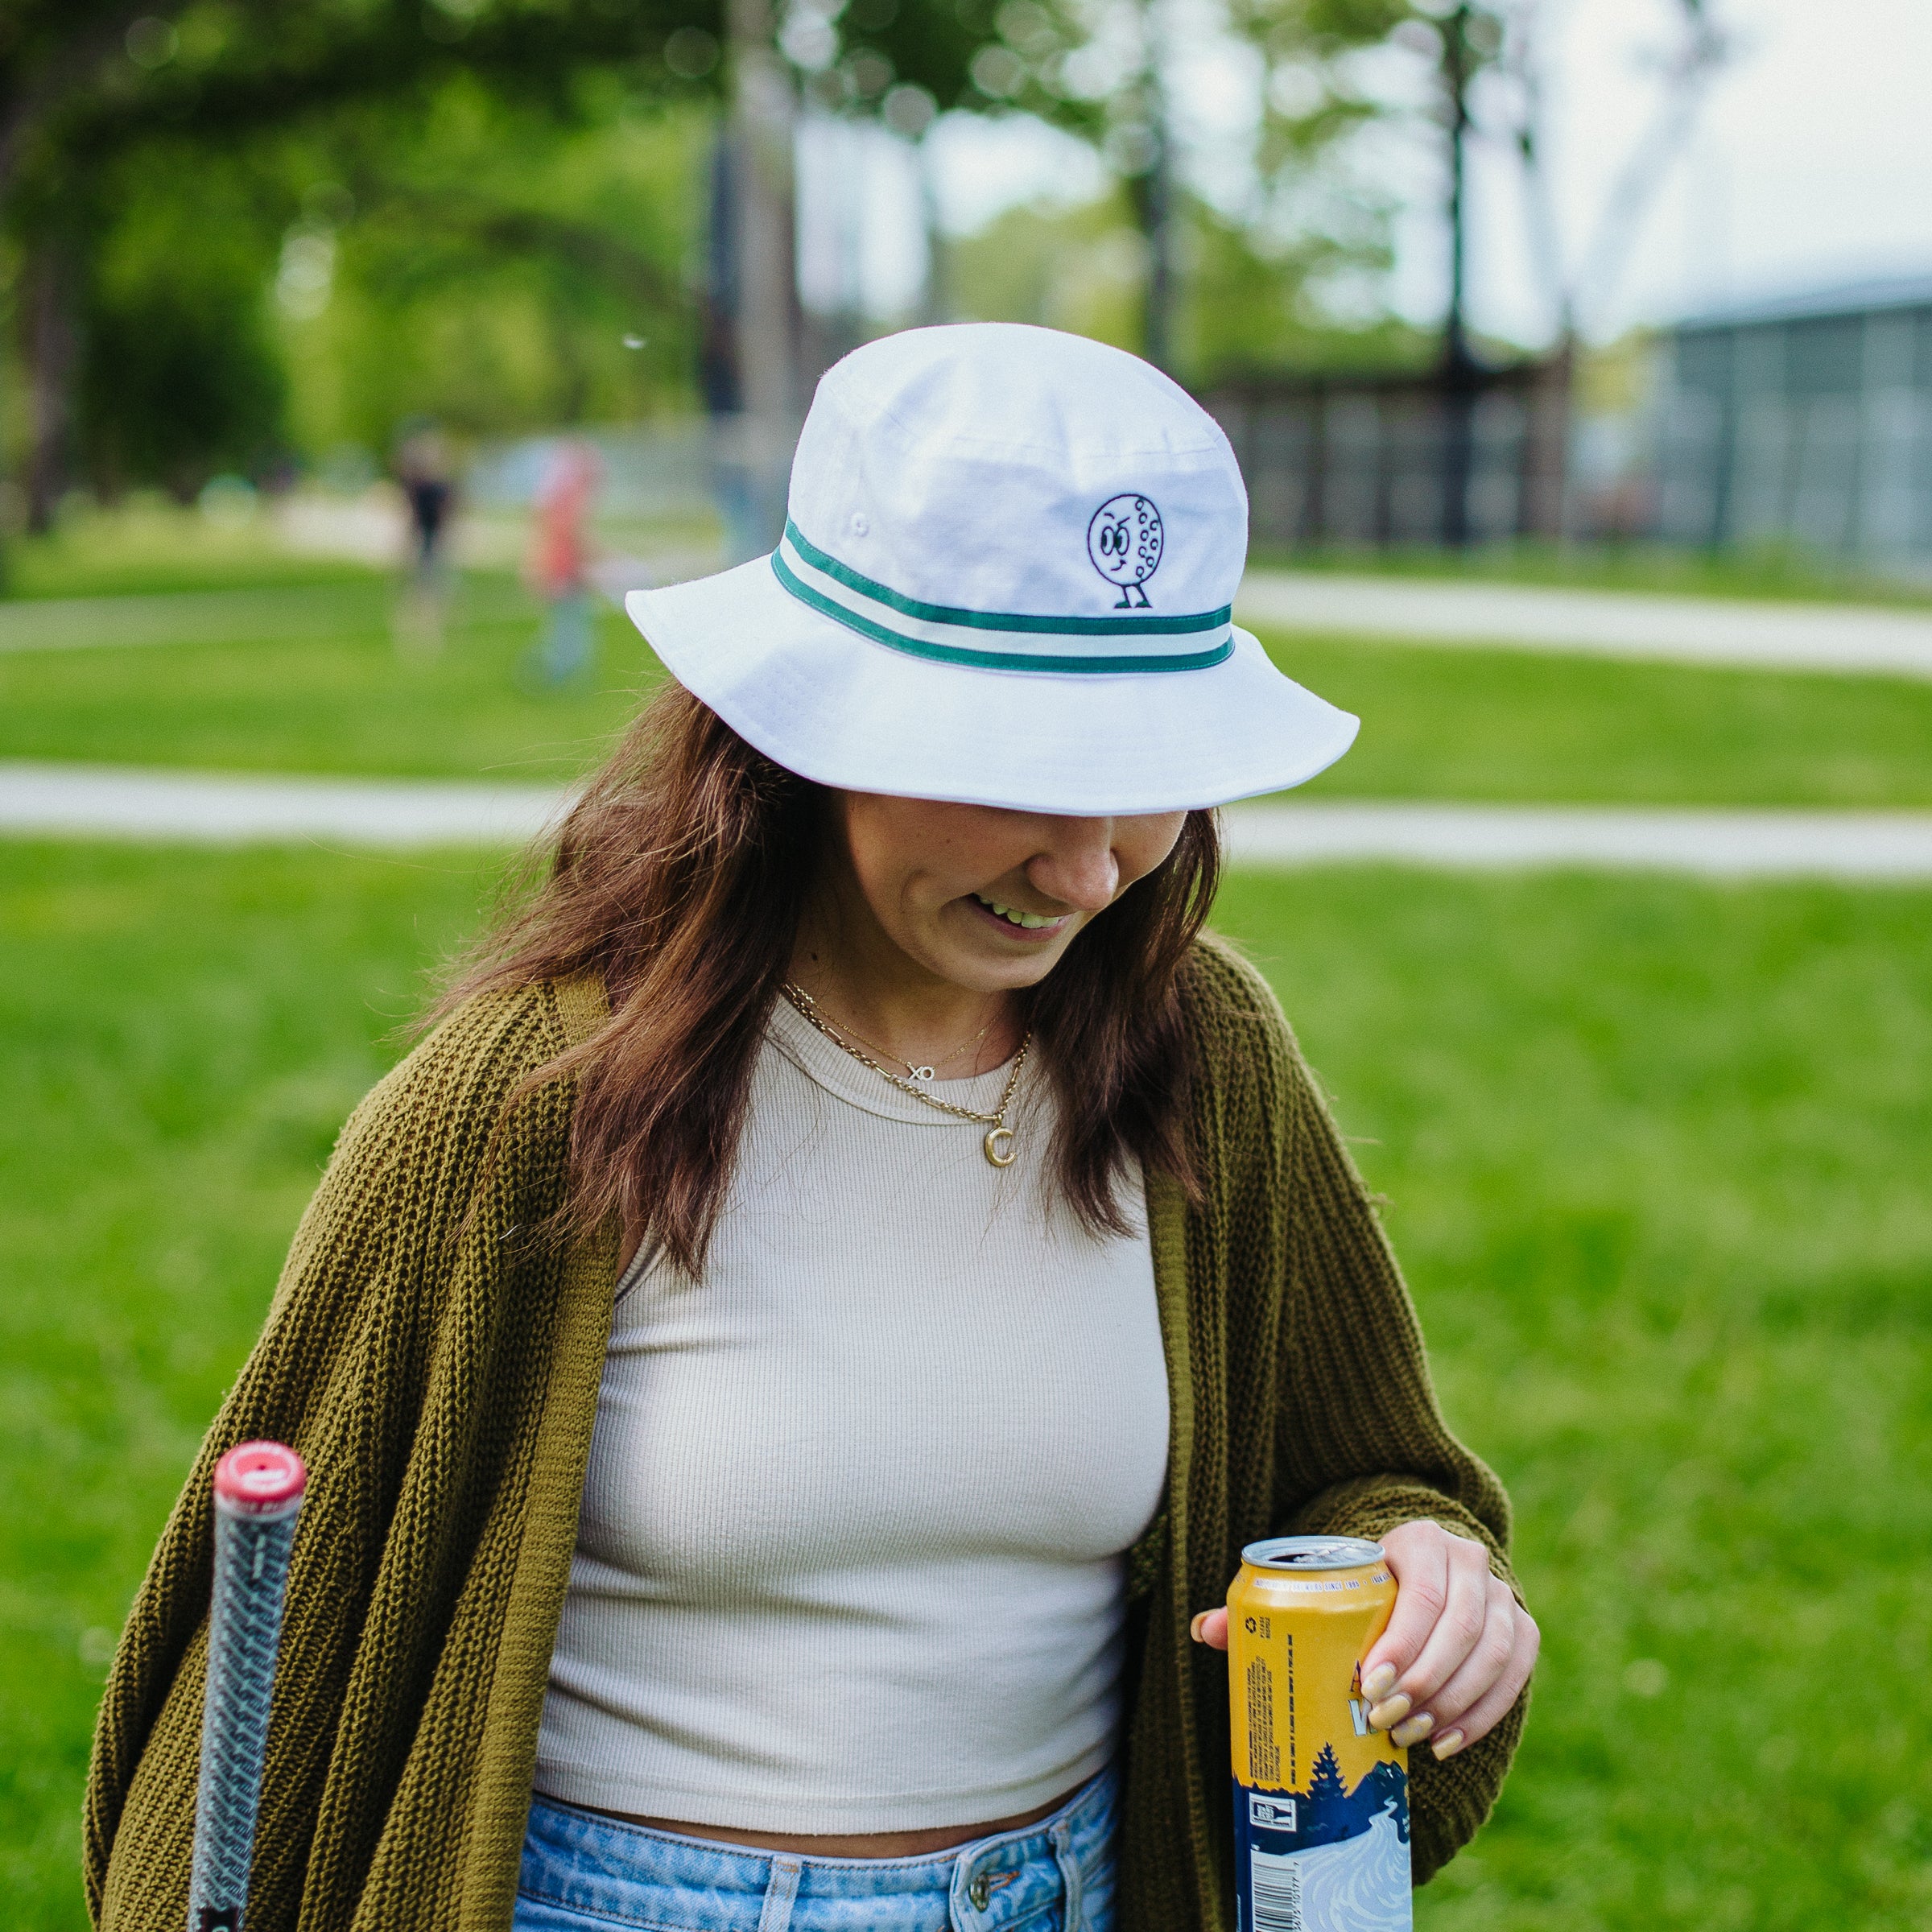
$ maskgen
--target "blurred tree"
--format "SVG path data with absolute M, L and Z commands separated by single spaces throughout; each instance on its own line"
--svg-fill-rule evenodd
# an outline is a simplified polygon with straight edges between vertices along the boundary
M 568 109 L 572 81 L 588 66 L 654 61 L 667 30 L 712 17 L 706 0 L 649 0 L 649 9 L 601 0 L 306 0 L 300 6 L 248 0 L 13 0 L 0 19 L 0 219 L 19 246 L 24 359 L 28 369 L 27 483 L 30 524 L 46 526 L 71 458 L 76 389 L 85 356 L 87 302 L 97 287 L 93 260 L 120 214 L 107 190 L 110 171 L 145 153 L 172 159 L 171 192 L 192 208 L 206 154 L 231 157 L 239 147 L 353 101 L 412 97 L 459 67 L 507 93 Z M 218 356 L 245 343 L 250 325 L 231 303 L 234 329 L 219 346 L 203 331 L 202 349 Z M 111 393 L 113 373 L 102 370 L 89 386 Z M 246 383 L 235 399 L 246 415 Z M 210 238 L 200 230 L 192 254 Z
M 1141 332 L 1141 297 L 1145 274 L 1144 244 L 1123 191 L 1119 188 L 1100 200 L 1070 208 L 1023 206 L 1009 209 L 977 233 L 954 242 L 948 254 L 953 313 L 960 319 L 1019 322 L 1067 330 L 1125 348 L 1137 348 Z
M 1187 279 L 1199 220 L 1198 207 L 1177 180 L 1167 75 L 1185 34 L 1199 31 L 1199 14 L 1181 20 L 1166 0 L 961 0 L 964 6 L 986 5 L 995 35 L 975 58 L 970 71 L 985 108 L 1028 110 L 1096 144 L 1119 180 L 1142 241 L 1139 347 L 1163 367 L 1183 363 Z M 1410 0 L 1226 0 L 1226 25 L 1257 54 L 1263 105 L 1255 150 L 1255 192 L 1236 223 L 1256 237 L 1256 262 L 1273 262 L 1274 279 L 1373 264 L 1386 254 L 1386 211 L 1352 192 L 1335 193 L 1324 166 L 1356 130 L 1386 109 L 1362 89 L 1354 56 L 1384 42 L 1417 10 Z M 1225 222 L 1208 245 L 1226 241 Z
M 1389 263 L 1386 241 L 1381 235 L 1353 233 L 1341 239 L 1319 228 L 1285 236 L 1237 221 L 1195 200 L 1187 206 L 1187 276 L 1179 308 L 1177 334 L 1179 367 L 1189 382 L 1202 388 L 1226 379 L 1282 371 L 1387 370 L 1426 368 L 1437 349 L 1432 333 L 1384 313 L 1341 320 L 1317 296 L 1334 283 L 1383 270 Z
M 1437 351 L 1432 334 L 1389 318 L 1339 321 L 1309 295 L 1328 277 L 1377 268 L 1386 258 L 1360 236 L 1340 242 L 1316 233 L 1278 241 L 1183 194 L 1174 223 L 1180 268 L 1172 349 L 1176 374 L 1195 389 L 1273 372 L 1426 367 Z M 1066 328 L 1129 348 L 1139 345 L 1144 320 L 1145 241 L 1125 190 L 1118 187 L 1098 200 L 1069 208 L 1015 208 L 950 250 L 954 313 L 972 319 L 1016 320 Z
M 1552 180 L 1550 110 L 1547 68 L 1558 18 L 1549 0 L 1496 0 L 1501 31 L 1496 66 L 1500 79 L 1493 120 L 1520 158 L 1525 178 L 1532 252 L 1542 276 L 1556 339 L 1570 345 L 1604 322 L 1638 233 L 1690 138 L 1709 91 L 1735 53 L 1737 39 L 1711 0 L 1674 0 L 1666 10 L 1662 39 L 1643 49 L 1640 65 L 1651 76 L 1653 94 L 1648 123 L 1624 156 L 1586 233 L 1565 234 Z
M 191 303 L 134 269 L 168 220 L 115 191 L 116 168 L 152 171 L 154 191 L 194 208 L 208 163 L 285 151 L 292 134 L 386 105 L 402 130 L 459 80 L 559 126 L 581 126 L 621 100 L 646 103 L 716 90 L 728 25 L 719 0 L 10 0 L 0 10 L 0 222 L 17 256 L 16 308 L 26 367 L 27 484 L 31 522 L 45 526 L 73 452 L 76 394 L 128 407 L 182 398 L 174 432 L 164 414 L 138 433 L 123 423 L 109 465 L 158 462 L 180 476 L 256 434 L 268 389 L 258 381 L 260 324 L 225 266 L 211 258 L 204 300 Z M 480 186 L 392 179 L 367 141 L 353 196 L 398 231 L 412 207 L 423 229 L 441 238 L 445 266 L 509 250 L 541 254 L 557 275 L 621 301 L 663 285 L 667 263 L 650 249 L 627 246 L 616 223 L 555 211 L 526 194 L 493 206 Z M 828 67 L 850 111 L 878 112 L 910 87 L 935 105 L 972 96 L 971 66 L 991 28 L 947 0 L 851 0 Z M 319 274 L 333 232 L 285 179 L 277 233 L 295 218 L 281 266 L 294 284 Z M 233 373 L 233 384 L 178 385 L 155 374 L 171 355 Z M 124 359 L 134 319 L 151 300 L 158 331 L 145 376 Z M 831 17 L 806 7 L 755 24 L 764 38 Z M 225 254 L 207 227 L 194 224 L 188 254 Z M 123 225 L 151 235 L 112 241 Z
M 85 260 L 85 282 L 77 291 L 82 339 L 77 367 L 76 439 L 80 460 L 98 494 L 110 499 L 131 484 L 158 481 L 185 500 L 218 469 L 262 469 L 280 446 L 287 379 L 263 295 L 263 248 L 272 247 L 273 225 L 246 171 L 203 152 L 149 155 L 103 170 L 100 184 L 113 215 L 92 225 L 97 242 Z M 192 175 L 196 187 L 192 199 L 180 193 L 180 183 Z
M 1532 469 L 1532 527 L 1558 535 L 1566 528 L 1567 445 L 1572 391 L 1584 335 L 1605 324 L 1635 241 L 1687 142 L 1710 89 L 1734 54 L 1736 39 L 1712 0 L 1674 0 L 1666 10 L 1662 43 L 1645 48 L 1641 64 L 1651 76 L 1654 95 L 1648 124 L 1625 156 L 1586 233 L 1566 234 L 1552 177 L 1549 62 L 1558 18 L 1550 0 L 1494 0 L 1497 27 L 1488 101 L 1490 123 L 1509 142 L 1522 168 L 1530 255 L 1541 272 L 1553 338 L 1542 361 L 1542 396 L 1534 415 L 1539 445 Z
M 312 184 L 283 240 L 275 300 L 291 374 L 291 429 L 310 452 L 348 442 L 380 450 L 401 416 L 424 411 L 461 433 L 502 434 L 550 425 L 633 418 L 689 401 L 696 359 L 697 305 L 691 287 L 712 117 L 696 104 L 635 103 L 612 78 L 609 97 L 576 125 L 559 125 L 460 76 L 440 91 L 419 117 L 370 109 L 302 151 Z

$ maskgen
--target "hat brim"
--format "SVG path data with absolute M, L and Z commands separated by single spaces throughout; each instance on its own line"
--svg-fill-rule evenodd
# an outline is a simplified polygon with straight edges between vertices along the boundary
M 625 610 L 673 675 L 755 748 L 786 769 L 835 788 L 1066 815 L 1128 815 L 1208 807 L 1302 784 L 1341 757 L 1355 739 L 1360 721 L 1293 682 L 1274 667 L 1254 636 L 1235 628 L 1232 654 L 1212 667 L 1168 672 L 1070 675 L 979 669 L 937 663 L 873 642 L 792 597 L 763 557 L 712 576 L 627 596 Z

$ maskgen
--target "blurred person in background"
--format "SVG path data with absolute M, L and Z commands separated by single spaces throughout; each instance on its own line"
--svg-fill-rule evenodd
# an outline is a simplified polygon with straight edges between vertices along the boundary
M 262 1336 L 210 1433 L 123 1635 L 96 1736 L 87 1869 L 105 1932 L 178 1932 L 194 1802 L 214 1461 L 238 1439 L 285 1439 L 308 1460 L 262 1796 L 250 1925 L 580 1932 L 1209 1932 L 1234 1922 L 1224 1597 L 1247 1542 L 1287 1533 L 1378 1539 L 1400 1588 L 1391 1624 L 1361 1661 L 1365 1722 L 1412 1747 L 1402 1880 L 1426 1881 L 1481 1825 L 1511 1762 L 1538 1638 L 1511 1583 L 1507 1497 L 1440 1414 L 1414 1314 L 1372 1203 L 1266 981 L 1203 928 L 1220 867 L 1216 804 L 1303 782 L 1347 750 L 1357 722 L 1285 677 L 1230 613 L 1247 548 L 1246 493 L 1225 436 L 1182 390 L 1122 351 L 1042 329 L 984 324 L 905 332 L 856 351 L 823 380 L 795 459 L 786 535 L 770 556 L 627 601 L 671 678 L 570 811 L 532 897 L 474 956 L 429 1035 L 356 1111 L 302 1224 Z
M 601 467 L 594 448 L 574 440 L 560 444 L 551 456 L 538 495 L 525 580 L 547 607 L 543 633 L 526 663 L 531 682 L 550 689 L 564 685 L 588 670 L 592 658 L 594 639 L 589 520 L 601 477 Z
M 427 655 L 440 651 L 444 640 L 448 594 L 448 540 L 456 502 L 454 460 L 447 438 L 434 423 L 420 422 L 407 427 L 398 445 L 393 468 L 407 504 L 408 551 L 402 594 L 398 606 L 395 631 L 398 650 Z

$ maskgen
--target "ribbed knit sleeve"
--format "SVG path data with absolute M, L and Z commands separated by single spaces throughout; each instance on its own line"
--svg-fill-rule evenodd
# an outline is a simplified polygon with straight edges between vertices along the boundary
M 564 1085 L 521 1090 L 568 1042 L 555 989 L 480 999 L 452 1018 L 370 1094 L 351 1118 L 295 1240 L 263 1331 L 210 1430 L 130 1612 L 98 1719 L 87 1801 L 85 1875 L 97 1925 L 173 1932 L 184 1922 L 205 1653 L 213 1463 L 235 1441 L 266 1437 L 291 1443 L 311 1470 L 292 1561 L 248 1918 L 251 1930 L 506 1922 L 554 1604 L 524 1602 L 525 1578 L 545 1567 L 560 1604 L 581 1468 L 540 1481 L 549 1418 L 573 1393 L 559 1352 L 580 1356 L 576 1413 L 591 1411 L 602 1333 L 570 1334 L 579 1307 L 608 1309 L 608 1281 L 595 1295 L 564 1292 L 577 1259 L 541 1225 L 563 1200 L 571 1093 Z M 539 1650 L 523 1737 L 482 1724 L 500 1666 L 515 1683 L 506 1651 L 520 1643 Z M 560 1489 L 568 1509 L 547 1532 L 532 1512 Z M 547 1567 L 524 1561 L 534 1542 L 552 1546 Z
M 1265 1534 L 1336 1534 L 1375 1538 L 1405 1521 L 1427 1519 L 1486 1546 L 1494 1574 L 1509 1583 L 1509 1503 L 1496 1476 L 1451 1434 L 1437 1402 L 1414 1309 L 1371 1199 L 1271 991 L 1253 970 L 1223 948 L 1202 953 L 1205 996 L 1229 1042 L 1209 1071 L 1208 1104 L 1220 1107 L 1224 1170 L 1218 1178 L 1232 1231 L 1227 1306 L 1230 1416 L 1248 1418 L 1229 1451 L 1233 1518 L 1266 1517 Z M 1423 1884 L 1476 1832 L 1492 1807 L 1520 1737 L 1528 1692 L 1492 1733 L 1446 1761 L 1420 1746 L 1410 1752 L 1413 1870 Z M 1246 1455 L 1265 1453 L 1267 1471 L 1241 1467 Z M 1277 1266 L 1282 1272 L 1276 1293 L 1261 1274 Z
M 1493 1473 L 1450 1434 L 1435 1396 L 1416 1315 L 1369 1199 L 1299 1054 L 1291 1059 L 1294 1213 L 1290 1247 L 1291 1326 L 1286 1356 L 1288 1400 L 1282 1447 L 1282 1534 L 1337 1534 L 1375 1539 L 1403 1522 L 1424 1518 L 1487 1546 L 1493 1574 L 1515 1587 L 1508 1556 L 1511 1521 L 1507 1496 Z M 1478 1831 L 1493 1806 L 1521 1736 L 1529 1692 L 1486 1737 L 1445 1761 L 1421 1746 L 1410 1750 L 1413 1868 L 1422 1884 Z

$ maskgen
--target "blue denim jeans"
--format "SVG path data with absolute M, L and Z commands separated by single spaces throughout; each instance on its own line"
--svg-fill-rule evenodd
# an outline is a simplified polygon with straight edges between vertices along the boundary
M 1116 1777 L 1110 1769 L 1089 1781 L 1056 1812 L 1032 1825 L 920 1857 L 877 1860 L 825 1858 L 753 1850 L 631 1825 L 539 1797 L 532 1804 L 524 1847 L 514 1932 L 604 1932 L 611 1926 L 645 1928 L 649 1932 L 1113 1932 Z

